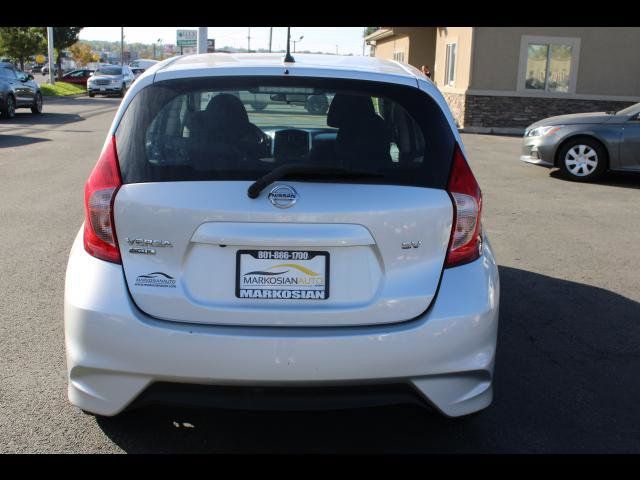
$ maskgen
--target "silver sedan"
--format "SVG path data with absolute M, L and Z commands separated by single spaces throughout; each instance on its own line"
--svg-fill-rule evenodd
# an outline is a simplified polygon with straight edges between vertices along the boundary
M 602 112 L 575 114 L 551 117 L 530 125 L 524 132 L 521 160 L 527 162 L 550 167 L 558 167 L 566 178 L 581 181 L 589 181 L 595 179 L 607 170 L 640 172 L 640 102 L 617 112 Z

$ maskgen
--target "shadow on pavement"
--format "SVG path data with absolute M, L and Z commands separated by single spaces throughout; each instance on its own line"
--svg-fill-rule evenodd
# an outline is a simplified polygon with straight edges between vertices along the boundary
M 614 172 L 610 171 L 605 173 L 601 178 L 596 181 L 590 183 L 609 186 L 629 188 L 640 189 L 640 173 L 632 172 Z M 559 170 L 553 170 L 548 174 L 555 179 L 565 181 L 571 181 L 563 177 Z
M 46 125 L 56 125 L 77 122 L 85 119 L 81 116 L 74 113 L 57 113 L 45 112 L 39 115 L 35 115 L 29 112 L 21 112 L 17 111 L 15 117 L 9 120 L 4 120 L 0 123 L 0 127 L 5 126 L 9 127 L 17 125 L 39 126 Z
M 40 142 L 50 141 L 50 139 L 36 137 L 32 137 L 11 135 L 4 135 L 0 133 L 0 148 L 17 147 Z
M 498 452 L 640 452 L 640 383 L 636 380 L 640 369 L 640 303 L 600 288 L 507 267 L 501 267 L 501 318 L 493 406 L 478 414 L 456 419 L 443 418 L 414 406 L 404 406 L 321 412 L 260 412 L 154 407 L 132 411 L 113 418 L 98 418 L 98 425 L 111 440 L 127 452 L 341 452 L 345 453 Z
M 115 103 L 118 103 L 123 99 L 115 95 L 90 97 L 86 95 L 71 98 L 61 97 L 44 97 L 44 105 L 50 104 L 53 105 L 71 105 L 75 104 L 90 105 L 95 105 Z

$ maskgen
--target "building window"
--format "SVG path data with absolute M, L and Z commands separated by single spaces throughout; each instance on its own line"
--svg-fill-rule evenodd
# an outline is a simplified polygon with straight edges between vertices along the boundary
M 405 52 L 403 51 L 397 51 L 393 53 L 393 58 L 395 61 L 402 62 L 404 63 L 405 59 Z
M 575 88 L 577 73 L 577 63 L 579 52 L 579 38 L 529 37 L 525 36 L 522 40 L 519 79 L 519 90 L 530 92 L 571 93 L 575 92 Z
M 457 43 L 448 43 L 446 46 L 445 71 L 445 85 L 449 86 L 453 86 L 455 82 L 456 67 L 456 63 Z

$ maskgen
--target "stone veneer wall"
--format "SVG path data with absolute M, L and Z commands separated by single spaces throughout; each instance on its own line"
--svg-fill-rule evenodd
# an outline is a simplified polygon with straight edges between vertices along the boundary
M 465 123 L 465 112 L 466 94 L 459 94 L 444 92 L 442 92 L 443 95 L 448 104 L 453 116 L 456 123 L 459 128 L 463 127 Z
M 456 119 L 461 127 L 469 128 L 478 127 L 513 128 L 523 128 L 539 120 L 552 116 L 576 113 L 620 110 L 637 102 L 625 101 L 591 100 L 570 99 L 472 95 L 464 95 L 444 94 Z M 462 115 L 459 120 L 458 115 Z

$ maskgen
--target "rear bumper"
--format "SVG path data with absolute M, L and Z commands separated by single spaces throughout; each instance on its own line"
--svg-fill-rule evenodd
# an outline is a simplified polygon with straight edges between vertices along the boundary
M 174 323 L 151 318 L 136 308 L 129 295 L 121 266 L 96 259 L 85 253 L 79 233 L 71 252 L 66 277 L 64 310 L 69 399 L 71 403 L 85 410 L 104 415 L 115 415 L 127 407 L 149 387 L 158 382 L 235 387 L 315 387 L 407 384 L 425 400 L 447 416 L 464 415 L 487 407 L 492 401 L 492 383 L 498 323 L 499 289 L 498 271 L 488 242 L 484 242 L 484 254 L 478 261 L 444 271 L 438 296 L 428 311 L 417 319 L 399 324 L 364 327 L 311 328 L 261 327 L 225 327 Z

